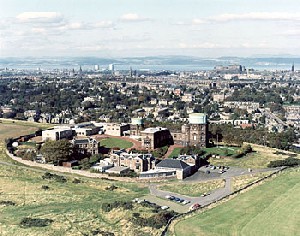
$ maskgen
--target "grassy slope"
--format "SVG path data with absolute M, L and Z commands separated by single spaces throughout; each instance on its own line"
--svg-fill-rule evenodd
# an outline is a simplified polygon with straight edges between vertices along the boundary
M 236 166 L 246 168 L 266 168 L 270 161 L 282 159 L 284 159 L 288 157 L 288 155 L 276 154 L 274 153 L 278 150 L 277 149 L 269 148 L 263 146 L 252 144 L 251 145 L 255 152 L 252 153 L 245 156 L 241 158 L 236 159 L 228 157 L 229 158 L 218 159 L 214 158 L 210 158 L 210 163 L 214 165 L 223 165 Z M 299 159 L 299 154 L 298 157 Z
M 176 235 L 239 235 L 300 235 L 300 206 L 299 202 L 300 192 L 300 168 L 283 173 L 274 179 L 259 186 L 213 209 L 206 211 L 195 216 L 179 222 L 175 226 L 175 231 Z
M 198 197 L 202 194 L 220 188 L 224 188 L 225 184 L 224 180 L 220 179 L 221 180 L 213 180 L 205 182 L 197 183 L 185 183 L 171 184 L 167 184 L 161 185 L 160 184 L 159 189 L 176 193 L 188 196 Z
M 15 167 L 4 166 L 0 165 L 0 171 L 1 175 L 0 182 L 0 201 L 12 201 L 16 203 L 16 206 L 0 206 L 0 231 L 5 235 L 25 235 L 30 232 L 30 235 L 41 235 L 42 233 L 46 235 L 69 235 L 73 234 L 80 235 L 77 231 L 87 233 L 100 227 L 103 230 L 113 232 L 120 235 L 124 225 L 119 221 L 128 219 L 123 214 L 117 210 L 113 212 L 114 218 L 110 218 L 110 214 L 102 212 L 101 208 L 101 204 L 105 202 L 112 202 L 116 200 L 129 201 L 134 198 L 146 194 L 148 190 L 136 184 L 119 183 L 101 180 L 90 180 L 84 179 L 82 183 L 76 184 L 72 183 L 73 177 L 68 177 L 68 183 L 60 183 L 41 179 L 42 173 L 30 171 Z M 19 227 L 19 222 L 25 217 L 30 217 L 36 218 L 46 218 L 53 219 L 54 223 L 45 228 L 36 228 L 24 229 Z M 104 189 L 112 183 L 119 188 L 112 192 Z M 40 187 L 44 185 L 50 186 L 50 190 L 44 190 Z M 132 212 L 123 211 L 130 217 Z
M 135 206 L 133 211 L 126 211 L 122 209 L 113 210 L 110 214 L 102 212 L 101 207 L 102 203 L 118 200 L 126 201 L 138 197 L 142 196 L 148 193 L 148 189 L 141 185 L 128 183 L 106 181 L 93 179 L 81 178 L 84 182 L 77 184 L 72 183 L 73 177 L 68 177 L 68 183 L 59 183 L 42 179 L 43 170 L 32 171 L 16 166 L 12 166 L 0 165 L 0 201 L 12 201 L 16 203 L 16 206 L 6 206 L 0 205 L 0 235 L 81 235 L 85 234 L 90 235 L 92 230 L 98 229 L 115 233 L 115 235 L 140 235 L 141 231 L 145 235 L 155 235 L 159 232 L 150 228 L 145 228 L 141 229 L 128 221 L 133 212 L 138 212 L 149 217 L 152 213 L 150 209 Z M 4 142 L 5 138 L 28 134 L 35 131 L 39 128 L 45 128 L 49 125 L 17 121 L 5 120 L 1 119 L 0 128 L 0 161 L 4 161 L 10 163 L 15 163 L 5 155 Z M 32 228 L 26 229 L 19 227 L 19 223 L 23 217 L 42 218 L 54 219 L 54 223 L 44 228 Z M 111 192 L 104 189 L 111 184 L 117 185 L 118 189 Z M 43 190 L 42 185 L 50 186 L 50 190 Z
M 118 147 L 122 149 L 124 149 L 132 147 L 134 145 L 131 142 L 124 140 L 116 138 L 106 138 L 108 139 L 104 139 L 100 141 L 100 145 L 103 146 L 107 147 L 108 148 Z

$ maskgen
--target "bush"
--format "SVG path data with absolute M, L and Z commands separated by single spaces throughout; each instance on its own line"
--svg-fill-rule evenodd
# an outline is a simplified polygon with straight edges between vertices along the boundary
M 67 180 L 64 176 L 56 175 L 58 174 L 53 174 L 49 172 L 47 172 L 41 177 L 44 179 L 55 180 L 57 182 L 63 183 L 67 182 Z
M 51 224 L 54 221 L 51 219 L 46 219 L 30 218 L 23 218 L 20 223 L 20 226 L 24 228 L 35 227 L 45 227 Z
M 81 180 L 76 178 L 72 181 L 72 183 L 77 184 L 81 183 Z
M 49 186 L 45 185 L 43 185 L 42 188 L 44 190 L 49 190 L 50 189 Z
M 131 210 L 133 207 L 132 202 L 124 202 L 120 201 L 116 201 L 112 203 L 103 203 L 102 206 L 102 210 L 105 212 L 109 212 L 115 208 L 120 208 L 122 207 L 124 209 Z
M 158 229 L 166 225 L 171 218 L 176 214 L 174 211 L 169 211 L 165 212 L 160 212 L 146 219 L 141 217 L 138 215 L 133 215 L 133 218 L 130 220 L 135 224 L 144 227 L 146 226 Z
M 279 160 L 271 161 L 268 165 L 269 168 L 272 168 L 284 166 L 295 166 L 300 165 L 300 159 L 297 159 L 292 157 L 288 157 L 288 158 L 283 160 Z
M 118 187 L 114 185 L 109 185 L 111 186 L 108 186 L 104 189 L 107 190 L 112 191 L 118 188 Z
M 12 206 L 16 205 L 16 203 L 11 201 L 7 201 L 3 200 L 4 201 L 0 201 L 0 205 L 8 206 Z
M 114 236 L 114 233 L 109 232 L 107 231 L 103 231 L 99 229 L 95 230 L 94 230 L 90 233 L 93 235 L 109 236 Z

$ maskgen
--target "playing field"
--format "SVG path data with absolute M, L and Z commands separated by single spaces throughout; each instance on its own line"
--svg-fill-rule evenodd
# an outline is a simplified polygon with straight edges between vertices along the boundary
M 300 168 L 284 172 L 277 177 L 238 196 L 214 208 L 187 219 L 180 221 L 175 225 L 173 235 L 181 236 L 204 235 L 247 235 L 251 236 L 256 235 L 300 235 L 300 206 L 299 202 L 300 194 Z
M 129 148 L 133 146 L 133 143 L 130 142 L 122 139 L 116 138 L 108 138 L 101 140 L 100 143 L 101 146 L 105 146 L 107 148 L 112 148 L 117 147 L 121 149 L 125 149 Z

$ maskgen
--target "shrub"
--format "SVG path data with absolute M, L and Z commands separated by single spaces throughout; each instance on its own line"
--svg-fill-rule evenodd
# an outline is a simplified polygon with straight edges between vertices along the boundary
M 49 172 L 47 172 L 41 177 L 44 179 L 55 180 L 57 182 L 63 183 L 67 182 L 67 180 L 64 176 L 56 175 L 58 174 L 53 174 Z
M 109 236 L 114 236 L 114 233 L 109 232 L 107 231 L 103 231 L 99 229 L 95 230 L 94 230 L 90 233 L 93 235 Z
M 291 157 L 289 157 L 283 160 L 279 160 L 271 161 L 268 165 L 269 168 L 272 168 L 284 166 L 295 166 L 300 165 L 300 159 L 298 159 Z
M 109 185 L 111 186 L 108 186 L 104 189 L 107 190 L 112 191 L 118 188 L 118 187 L 114 185 Z
M 130 220 L 134 223 L 143 227 L 147 226 L 150 227 L 158 229 L 162 227 L 167 224 L 170 219 L 176 214 L 174 211 L 169 211 L 165 212 L 160 212 L 146 219 L 141 217 L 138 215 L 133 215 L 133 218 Z
M 11 206 L 13 206 L 17 204 L 15 202 L 2 200 L 1 202 L 0 200 L 0 205 Z
M 102 210 L 105 212 L 109 212 L 115 208 L 120 208 L 122 207 L 124 209 L 131 210 L 133 207 L 132 202 L 124 202 L 120 201 L 116 201 L 112 203 L 103 203 L 102 206 Z
M 81 183 L 81 180 L 76 178 L 72 181 L 72 183 L 77 184 Z
M 50 189 L 49 186 L 45 185 L 43 185 L 42 188 L 44 190 L 49 190 Z
M 35 227 L 44 227 L 49 225 L 54 221 L 51 219 L 46 219 L 30 218 L 23 218 L 20 223 L 20 226 L 24 228 Z

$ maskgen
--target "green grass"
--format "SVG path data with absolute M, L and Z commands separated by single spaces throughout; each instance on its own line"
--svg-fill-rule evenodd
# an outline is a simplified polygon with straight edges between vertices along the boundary
M 0 229 L 1 235 L 82 235 L 84 234 L 91 235 L 91 231 L 100 228 L 105 231 L 113 232 L 119 235 L 124 231 L 129 231 L 128 235 L 134 235 L 135 229 L 139 226 L 124 227 L 128 224 L 133 212 L 144 212 L 142 213 L 149 216 L 153 213 L 149 210 L 135 206 L 133 211 L 117 209 L 109 213 L 103 212 L 101 208 L 102 203 L 111 202 L 118 200 L 125 201 L 130 201 L 134 198 L 143 196 L 148 194 L 148 189 L 142 185 L 133 183 L 126 183 L 94 179 L 75 177 L 81 179 L 82 183 L 76 184 L 72 183 L 74 177 L 67 175 L 68 183 L 60 183 L 42 179 L 42 173 L 15 167 L 0 165 L 0 201 L 12 201 L 17 204 L 14 206 L 0 206 Z M 38 228 L 22 229 L 18 224 L 24 217 L 41 218 L 46 218 L 54 220 L 54 223 L 44 228 Z M 113 184 L 119 188 L 113 191 L 105 190 L 105 187 L 109 186 Z M 44 185 L 50 186 L 50 190 L 44 190 L 40 187 Z
M 257 173 L 245 175 L 233 177 L 231 183 L 232 192 L 233 191 L 235 191 L 244 187 L 251 183 L 252 183 L 266 176 L 270 175 L 273 171 L 269 171 L 265 172 Z
M 300 168 L 281 173 L 277 178 L 273 179 L 214 208 L 198 214 L 194 216 L 178 222 L 175 226 L 175 235 L 179 236 L 206 235 L 257 235 L 300 235 L 300 206 L 299 202 L 300 194 Z
M 205 182 L 197 183 L 186 183 L 168 184 L 164 184 L 159 186 L 159 189 L 176 193 L 188 196 L 197 197 L 198 197 L 202 194 L 220 188 L 224 188 L 225 184 L 224 180 L 220 179 L 221 180 L 213 180 Z
M 286 152 L 286 154 L 276 154 L 277 149 L 265 147 L 260 145 L 252 144 L 251 143 L 252 149 L 253 147 L 254 152 L 246 155 L 246 156 L 239 158 L 234 158 L 228 157 L 219 159 L 215 158 L 210 158 L 209 161 L 211 164 L 219 166 L 233 166 L 245 168 L 266 168 L 270 162 L 271 161 L 284 159 L 288 157 L 289 152 Z M 280 150 L 279 149 L 280 153 L 284 153 L 285 151 Z M 296 158 L 300 158 L 299 154 Z
M 218 147 L 204 148 L 203 149 L 206 153 L 215 154 L 213 155 L 229 156 L 235 154 L 236 152 L 239 148 L 235 147 L 229 147 L 222 146 Z
M 169 156 L 168 158 L 177 157 L 179 156 L 177 155 L 179 155 L 182 148 L 174 148 L 172 152 Z
M 117 148 L 125 149 L 129 148 L 133 146 L 133 143 L 130 142 L 122 139 L 116 138 L 106 138 L 108 139 L 104 139 L 100 141 L 100 145 L 103 146 L 107 147 L 108 148 L 119 147 Z
M 24 166 L 9 166 L 0 164 L 0 201 L 11 201 L 17 204 L 14 206 L 8 206 L 0 205 L 0 235 L 14 236 L 17 235 L 28 235 L 32 236 L 47 235 L 93 235 L 93 230 L 100 230 L 108 232 L 112 232 L 116 235 L 142 235 L 159 235 L 161 230 L 148 227 L 147 228 L 131 223 L 130 219 L 135 211 L 147 218 L 154 214 L 150 208 L 145 208 L 135 203 L 133 210 L 115 209 L 108 213 L 102 211 L 101 207 L 102 203 L 113 202 L 117 200 L 124 201 L 130 201 L 134 198 L 139 197 L 139 198 L 149 194 L 149 190 L 144 184 L 123 182 L 95 179 L 73 175 L 65 174 L 68 180 L 68 183 L 60 183 L 53 181 L 45 180 L 41 178 L 45 170 L 37 168 L 28 168 Z M 5 153 L 4 139 L 10 137 L 14 137 L 27 134 L 36 131 L 40 124 L 15 121 L 14 123 L 10 120 L 3 120 L 0 124 L 0 161 L 4 161 L 10 164 L 15 164 Z M 19 227 L 20 221 L 25 217 L 49 219 L 55 220 L 52 224 L 46 227 L 34 227 L 27 229 Z M 118 187 L 116 190 L 110 191 L 104 189 L 113 184 Z M 80 179 L 82 183 L 76 184 L 71 182 L 76 178 Z M 50 190 L 42 190 L 43 185 L 49 186 Z M 121 139 L 123 146 L 125 142 Z M 63 175 L 61 172 L 57 175 Z

